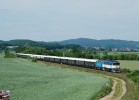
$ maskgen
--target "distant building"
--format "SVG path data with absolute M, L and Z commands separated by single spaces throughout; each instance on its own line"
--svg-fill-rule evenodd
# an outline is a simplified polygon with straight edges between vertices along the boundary
M 115 52 L 119 50 L 116 48 L 112 48 L 112 52 L 113 51 Z
M 7 46 L 7 48 L 11 49 L 19 47 L 17 46 Z

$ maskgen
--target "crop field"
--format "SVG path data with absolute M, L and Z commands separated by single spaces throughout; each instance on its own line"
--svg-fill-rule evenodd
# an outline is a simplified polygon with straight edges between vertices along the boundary
M 122 54 L 135 54 L 139 55 L 139 52 L 108 52 L 109 55 Z
M 139 70 L 139 61 L 135 61 L 127 60 L 119 60 L 120 64 L 121 64 L 120 67 L 122 68 L 126 68 L 132 70 Z
M 96 96 L 99 92 L 110 80 L 99 75 L 85 72 L 74 71 L 70 69 L 65 69 L 60 67 L 60 65 L 55 66 L 51 64 L 46 64 L 34 63 L 29 60 L 25 59 L 17 58 L 5 58 L 5 60 L 1 54 L 0 57 L 0 90 L 10 90 L 11 92 L 11 100 L 89 100 L 95 98 Z

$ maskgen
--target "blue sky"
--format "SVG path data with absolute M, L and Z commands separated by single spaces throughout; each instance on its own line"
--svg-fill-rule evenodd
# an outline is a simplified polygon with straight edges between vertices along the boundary
M 57 41 L 83 37 L 81 38 L 103 39 L 113 39 L 132 40 L 139 41 L 139 0 L 0 0 L 0 40 L 23 39 L 28 39 L 40 41 Z

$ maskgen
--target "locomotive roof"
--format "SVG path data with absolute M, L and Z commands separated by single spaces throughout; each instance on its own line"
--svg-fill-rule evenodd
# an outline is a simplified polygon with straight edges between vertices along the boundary
M 106 60 L 103 62 L 109 62 L 116 63 L 120 63 L 118 61 L 114 60 Z

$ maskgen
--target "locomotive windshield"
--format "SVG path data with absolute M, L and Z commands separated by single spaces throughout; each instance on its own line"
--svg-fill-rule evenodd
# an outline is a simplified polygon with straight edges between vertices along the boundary
M 113 63 L 113 65 L 120 65 L 120 63 Z

